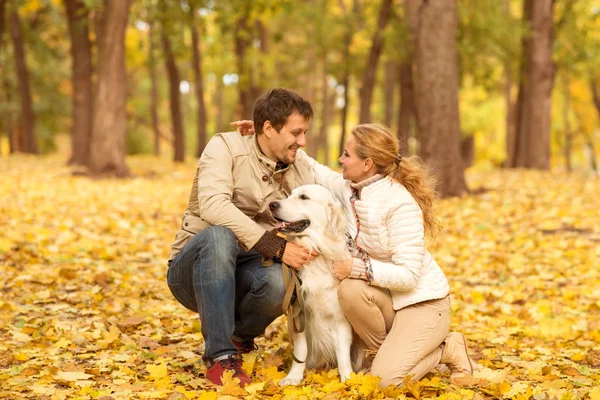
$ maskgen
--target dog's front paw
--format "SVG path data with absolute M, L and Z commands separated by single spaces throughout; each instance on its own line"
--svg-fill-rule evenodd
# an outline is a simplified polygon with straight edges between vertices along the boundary
M 350 373 L 346 373 L 348 374 L 340 374 L 340 380 L 343 384 L 346 380 L 350 379 Z
M 302 380 L 301 376 L 300 378 L 293 377 L 289 375 L 279 381 L 279 386 L 295 386 L 300 385 L 302 381 Z

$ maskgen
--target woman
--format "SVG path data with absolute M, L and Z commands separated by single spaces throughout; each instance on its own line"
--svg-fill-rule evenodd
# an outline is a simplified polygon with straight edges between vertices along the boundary
M 445 275 L 425 247 L 425 234 L 434 235 L 439 227 L 432 210 L 435 196 L 434 183 L 417 157 L 400 157 L 398 141 L 388 128 L 375 124 L 363 124 L 355 127 L 346 143 L 344 153 L 339 159 L 344 173 L 340 174 L 320 164 L 302 152 L 298 152 L 296 163 L 303 163 L 312 168 L 319 183 L 330 190 L 344 206 L 348 223 L 349 245 L 354 258 L 334 263 L 334 273 L 341 281 L 338 292 L 339 299 L 346 316 L 367 349 L 376 352 L 371 369 L 372 374 L 381 377 L 380 386 L 400 385 L 408 375 L 418 381 L 439 363 L 445 363 L 452 370 L 452 379 L 473 373 L 464 335 L 457 333 L 449 333 L 450 314 L 449 286 Z

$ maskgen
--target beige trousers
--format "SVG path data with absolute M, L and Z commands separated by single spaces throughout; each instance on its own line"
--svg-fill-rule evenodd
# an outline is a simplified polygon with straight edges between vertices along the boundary
M 344 279 L 338 288 L 338 296 L 343 310 L 355 332 L 364 343 L 367 349 L 377 351 L 371 369 L 373 375 L 381 377 L 380 386 L 399 385 L 403 383 L 405 377 L 410 376 L 417 381 L 429 372 L 440 362 L 442 355 L 442 344 L 449 333 L 450 315 L 450 301 L 448 296 L 442 299 L 421 302 L 396 311 L 393 308 L 391 296 L 388 290 L 368 285 L 365 281 L 357 279 Z

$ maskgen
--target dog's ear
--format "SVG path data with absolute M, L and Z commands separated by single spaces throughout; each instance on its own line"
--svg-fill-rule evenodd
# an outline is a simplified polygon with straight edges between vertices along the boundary
M 342 206 L 338 201 L 333 201 L 328 204 L 327 222 L 329 229 L 332 235 L 336 237 L 344 235 L 346 230 L 346 221 L 343 210 Z

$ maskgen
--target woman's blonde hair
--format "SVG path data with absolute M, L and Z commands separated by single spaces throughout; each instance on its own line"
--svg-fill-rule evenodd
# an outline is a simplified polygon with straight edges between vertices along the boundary
M 415 199 L 419 205 L 423 214 L 425 233 L 431 237 L 435 237 L 440 227 L 439 223 L 435 217 L 433 210 L 436 197 L 436 179 L 428 171 L 422 160 L 418 156 L 404 157 L 399 158 L 400 150 L 399 141 L 387 127 L 377 124 L 361 124 L 353 128 L 352 133 L 356 140 L 356 154 L 363 159 L 368 158 L 372 159 L 378 173 L 389 176 L 403 185 Z

